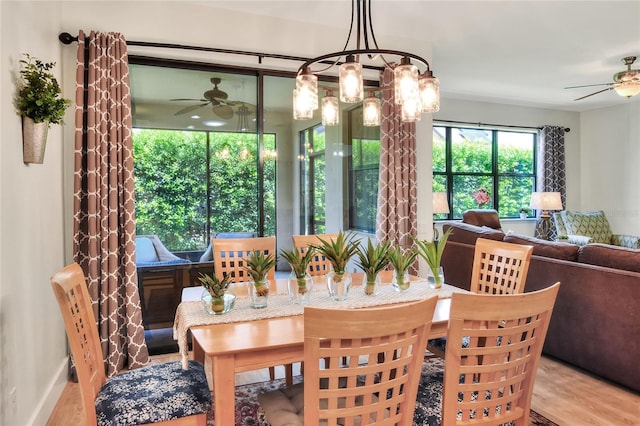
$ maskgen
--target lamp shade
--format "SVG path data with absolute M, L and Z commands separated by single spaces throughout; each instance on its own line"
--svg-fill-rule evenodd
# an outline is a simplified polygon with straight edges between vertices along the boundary
M 450 213 L 447 197 L 447 192 L 434 192 L 432 199 L 432 214 L 446 214 Z
M 531 197 L 530 208 L 538 210 L 562 210 L 562 204 L 560 192 L 533 192 Z

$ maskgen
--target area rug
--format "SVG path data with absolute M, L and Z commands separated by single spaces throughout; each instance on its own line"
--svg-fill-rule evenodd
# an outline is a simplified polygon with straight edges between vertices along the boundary
M 415 426 L 440 426 L 439 408 L 431 408 L 441 406 L 442 383 L 444 362 L 437 358 L 423 362 L 422 377 L 419 387 L 413 422 Z M 280 388 L 285 386 L 284 379 L 238 386 L 235 391 L 235 398 L 236 402 L 235 411 L 236 426 L 271 426 L 262 417 L 256 397 L 261 393 Z M 530 414 L 529 426 L 559 426 L 532 410 Z M 211 412 L 208 421 L 208 426 L 214 426 L 213 412 Z M 302 379 L 299 375 L 294 378 L 294 383 L 299 383 Z

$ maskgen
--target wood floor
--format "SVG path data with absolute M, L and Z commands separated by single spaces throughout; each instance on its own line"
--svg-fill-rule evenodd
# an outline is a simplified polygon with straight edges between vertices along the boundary
M 609 425 L 613 426 L 628 425 L 640 425 L 640 394 L 628 390 L 601 380 L 565 364 L 543 356 L 541 360 L 534 388 L 534 394 L 532 400 L 532 409 L 562 426 L 597 425 Z M 48 421 L 47 426 L 75 426 L 83 424 L 84 420 L 78 385 L 70 382 L 66 387 Z M 237 374 L 236 384 L 268 380 L 266 371 Z M 152 362 L 165 362 L 179 359 L 176 354 L 152 356 Z

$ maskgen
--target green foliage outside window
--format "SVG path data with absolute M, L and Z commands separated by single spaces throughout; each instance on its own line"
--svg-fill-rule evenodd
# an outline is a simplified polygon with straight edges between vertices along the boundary
M 521 208 L 528 205 L 535 183 L 534 157 L 535 153 L 535 134 L 523 132 L 511 132 L 494 130 L 450 128 L 435 126 L 433 140 L 433 192 L 445 192 L 451 186 L 453 203 L 451 207 L 453 219 L 461 219 L 463 211 L 479 207 L 472 194 L 482 188 L 486 189 L 492 200 L 481 208 L 496 208 L 501 217 L 518 217 Z M 451 145 L 451 158 L 447 161 L 447 142 Z M 439 215 L 438 219 L 446 218 L 446 215 Z
M 208 244 L 211 232 L 258 231 L 258 158 L 258 139 L 256 134 L 188 131 L 152 130 L 135 130 L 134 135 L 134 164 L 136 200 L 136 234 L 156 234 L 171 251 L 203 250 Z M 264 163 L 263 201 L 265 216 L 265 235 L 275 235 L 275 176 L 276 170 L 274 157 L 266 156 Z M 264 135 L 265 152 L 275 152 L 275 135 Z M 207 161 L 209 161 L 209 183 L 207 179 Z M 207 157 L 207 137 L 209 137 L 209 154 Z M 207 229 L 207 219 L 210 225 Z

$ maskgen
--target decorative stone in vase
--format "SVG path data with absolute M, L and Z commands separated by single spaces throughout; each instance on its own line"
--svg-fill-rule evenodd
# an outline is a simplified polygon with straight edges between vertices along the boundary
M 300 278 L 297 277 L 295 272 L 293 270 L 288 280 L 288 292 L 291 303 L 305 305 L 309 302 L 313 288 L 313 278 L 307 273 L 304 277 Z
M 228 313 L 233 307 L 235 303 L 236 295 L 228 291 L 221 297 L 214 297 L 205 289 L 202 294 L 201 298 L 204 308 L 206 312 L 212 315 L 222 315 Z
M 333 300 L 338 301 L 346 300 L 348 295 L 352 280 L 351 274 L 349 272 L 345 272 L 341 274 L 338 274 L 332 271 L 327 274 L 327 286 L 330 298 Z
M 267 307 L 270 283 L 266 276 L 260 281 L 249 281 L 249 295 L 251 302 L 249 307 L 259 309 Z

